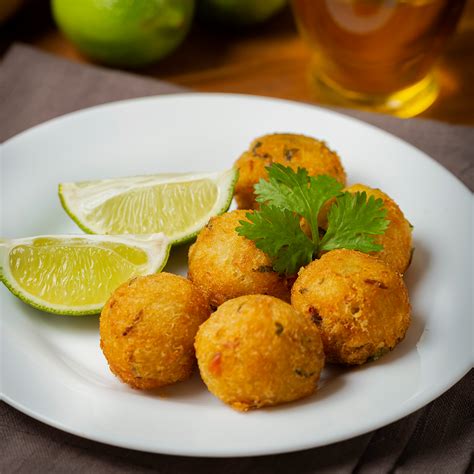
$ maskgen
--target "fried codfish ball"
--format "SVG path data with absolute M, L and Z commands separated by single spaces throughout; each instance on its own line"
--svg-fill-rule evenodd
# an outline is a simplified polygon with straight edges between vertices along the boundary
M 357 184 L 347 188 L 346 191 L 353 193 L 365 191 L 368 197 L 373 196 L 377 199 L 382 199 L 387 213 L 386 218 L 391 222 L 383 235 L 376 236 L 375 241 L 384 247 L 382 251 L 370 253 L 381 259 L 398 272 L 403 274 L 410 264 L 413 245 L 412 242 L 412 227 L 395 201 L 391 199 L 388 195 L 378 189 L 374 189 L 361 184 Z
M 200 327 L 195 342 L 196 354 L 201 375 L 210 392 L 235 409 L 245 411 L 249 409 L 289 402 L 312 394 L 315 390 L 324 362 L 323 348 L 319 332 L 311 321 L 295 311 L 289 304 L 273 297 L 262 295 L 247 295 L 227 301 Z
M 324 174 L 332 176 L 345 186 L 346 176 L 338 155 L 327 147 L 325 143 L 314 138 L 298 134 L 284 133 L 276 133 L 257 138 L 250 145 L 249 149 L 242 154 L 235 164 L 239 171 L 239 176 L 235 189 L 235 197 L 240 209 L 255 209 L 254 185 L 262 178 L 266 179 L 268 174 L 266 168 L 273 163 L 279 163 L 297 170 L 298 167 L 307 169 L 309 175 L 314 176 Z
M 247 220 L 246 215 L 248 211 L 236 210 L 213 218 L 199 234 L 196 241 L 189 250 L 188 269 L 188 276 L 207 297 L 212 307 L 217 307 L 227 300 L 240 296 L 250 294 L 268 294 L 290 302 L 290 280 L 273 271 L 271 261 L 267 254 L 257 248 L 254 242 L 238 234 L 235 230 L 241 220 Z
M 295 309 L 314 322 L 320 331 L 327 360 L 331 362 L 352 365 L 362 364 L 371 359 L 376 359 L 394 348 L 404 337 L 410 322 L 410 307 L 407 290 L 401 276 L 382 261 L 372 256 L 355 251 L 342 249 L 331 251 L 301 270 L 292 290 L 292 304 Z
M 207 319 L 210 313 L 209 307 L 203 295 L 190 281 L 183 277 L 167 273 L 162 273 L 141 277 L 133 278 L 116 289 L 103 309 L 100 318 L 100 345 L 112 372 L 130 386 L 140 389 L 151 389 L 186 379 L 190 376 L 195 362 L 195 355 L 193 346 L 194 338 L 200 324 Z

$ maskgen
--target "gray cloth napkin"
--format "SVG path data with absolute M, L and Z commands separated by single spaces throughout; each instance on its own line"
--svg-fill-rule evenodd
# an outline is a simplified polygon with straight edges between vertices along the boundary
M 0 403 L 0 472 L 76 473 L 127 473 L 131 472 L 192 473 L 337 473 L 357 472 L 362 473 L 473 473 L 474 420 L 473 406 L 474 375 L 473 370 L 444 395 L 412 415 L 371 433 L 337 444 L 290 454 L 228 459 L 192 458 L 151 454 L 113 447 L 67 434 L 32 419 L 4 403 Z M 116 100 L 184 91 L 180 87 L 126 73 L 72 63 L 21 45 L 15 45 L 9 50 L 0 66 L 0 142 L 34 125 L 63 114 L 86 107 Z M 342 112 L 378 126 L 419 147 L 450 170 L 470 188 L 474 188 L 473 158 L 474 142 L 474 128 L 448 125 L 426 120 L 404 120 L 367 113 L 343 110 Z

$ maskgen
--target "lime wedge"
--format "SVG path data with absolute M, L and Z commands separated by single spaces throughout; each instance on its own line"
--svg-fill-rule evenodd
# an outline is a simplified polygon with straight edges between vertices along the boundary
M 162 269 L 168 258 L 170 246 L 168 238 L 163 233 L 146 236 L 105 236 L 71 235 L 39 236 L 21 239 L 0 241 L 0 279 L 12 293 L 31 306 L 49 312 L 68 315 L 96 314 L 100 311 L 113 290 L 128 279 L 135 276 L 158 272 Z
M 60 183 L 59 188 L 59 197 L 64 208 L 73 220 L 86 232 L 94 234 L 146 234 L 162 232 L 168 236 L 172 244 L 181 243 L 191 239 L 201 230 L 211 217 L 224 212 L 229 208 L 232 199 L 237 172 L 234 168 L 225 172 L 204 174 L 169 174 L 142 176 L 71 183 Z

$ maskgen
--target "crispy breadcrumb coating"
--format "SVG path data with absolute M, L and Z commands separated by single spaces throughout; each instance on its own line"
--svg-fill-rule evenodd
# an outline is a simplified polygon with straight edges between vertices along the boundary
M 275 133 L 256 138 L 250 145 L 248 150 L 241 155 L 235 164 L 239 171 L 239 176 L 235 190 L 235 196 L 239 209 L 255 209 L 256 205 L 254 193 L 254 186 L 261 178 L 266 179 L 267 175 L 266 167 L 275 162 L 290 167 L 296 171 L 298 167 L 307 169 L 309 175 L 314 176 L 324 174 L 332 176 L 345 186 L 346 181 L 346 175 L 338 155 L 327 147 L 325 143 L 314 138 L 298 134 L 284 133 Z
M 315 390 L 324 362 L 324 357 L 321 339 L 317 328 L 311 321 L 295 311 L 290 305 L 276 298 L 262 295 L 247 295 L 227 301 L 199 328 L 195 343 L 196 353 L 202 379 L 213 394 L 235 409 L 245 411 L 249 409 L 289 402 L 312 394 Z
M 112 372 L 132 387 L 140 389 L 151 389 L 183 380 L 189 377 L 195 364 L 194 338 L 200 324 L 211 314 L 208 304 L 201 292 L 187 278 L 167 273 L 160 273 L 141 277 L 133 278 L 115 290 L 103 309 L 100 318 L 100 344 Z
M 360 252 L 345 249 L 331 251 L 301 270 L 292 290 L 292 304 L 295 309 L 303 314 L 319 328 L 323 342 L 327 361 L 337 363 L 352 365 L 363 364 L 368 360 L 377 358 L 394 348 L 404 337 L 410 323 L 410 305 L 407 291 L 401 275 L 377 258 Z
M 361 192 L 365 191 L 368 197 L 373 196 L 382 199 L 384 203 L 384 207 L 387 211 L 386 218 L 391 222 L 383 235 L 376 236 L 375 241 L 385 247 L 381 252 L 372 252 L 371 254 L 381 259 L 399 273 L 404 273 L 407 269 L 410 263 L 413 245 L 412 240 L 412 227 L 395 201 L 379 189 L 373 189 L 360 183 L 349 187 L 345 190 L 351 193 Z
M 237 210 L 212 218 L 199 235 L 194 245 L 189 249 L 188 276 L 204 293 L 213 307 L 217 307 L 227 300 L 249 294 L 268 294 L 290 302 L 290 279 L 280 275 L 272 270 L 272 263 L 268 255 L 256 247 L 254 242 L 237 234 L 235 230 L 241 220 L 247 220 L 245 216 L 248 211 Z

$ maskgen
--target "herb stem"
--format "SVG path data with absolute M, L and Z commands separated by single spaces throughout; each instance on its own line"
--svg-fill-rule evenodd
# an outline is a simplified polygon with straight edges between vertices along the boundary
M 311 214 L 310 219 L 310 227 L 312 239 L 311 239 L 314 245 L 315 249 L 315 253 L 317 253 L 320 244 L 319 231 L 317 217 L 316 215 L 316 219 L 313 214 Z

